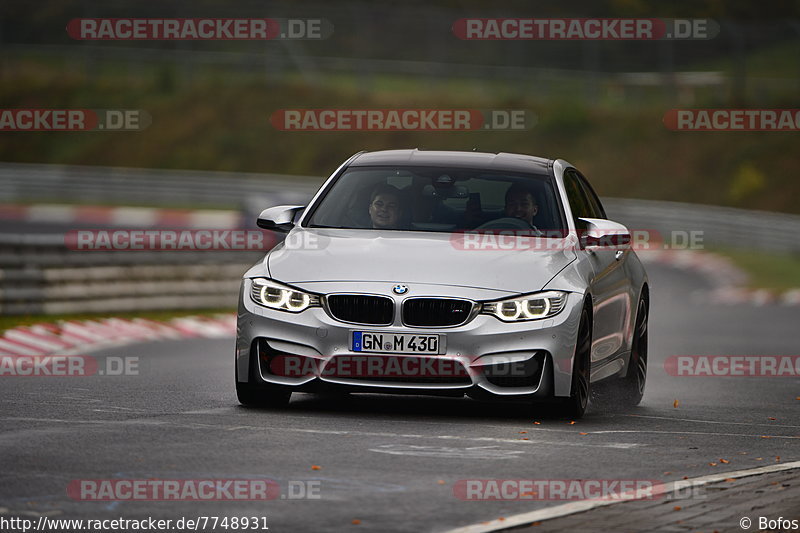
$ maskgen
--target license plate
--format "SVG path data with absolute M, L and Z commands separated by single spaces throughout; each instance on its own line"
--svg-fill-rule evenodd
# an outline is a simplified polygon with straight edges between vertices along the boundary
M 438 354 L 440 346 L 440 335 L 365 332 L 357 331 L 352 334 L 352 351 L 357 352 L 391 353 L 406 354 Z

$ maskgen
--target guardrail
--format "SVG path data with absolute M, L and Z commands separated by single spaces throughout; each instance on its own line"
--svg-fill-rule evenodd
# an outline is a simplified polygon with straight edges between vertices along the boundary
M 781 252 L 800 253 L 800 216 L 780 213 L 686 203 L 610 198 L 605 198 L 603 203 L 610 218 L 626 225 L 631 229 L 644 230 L 655 230 L 663 234 L 674 232 L 702 232 L 702 241 L 705 246 L 719 246 Z
M 165 206 L 181 206 L 241 209 L 249 200 L 267 196 L 272 201 L 289 204 L 307 200 L 324 180 L 319 177 L 295 176 L 288 175 L 178 170 L 144 169 L 13 163 L 0 163 L 0 203 L 35 202 L 47 201 L 65 203 Z
M 213 308 L 234 307 L 241 274 L 263 256 L 263 251 L 230 251 L 196 252 L 140 251 L 76 252 L 66 248 L 63 234 L 7 234 L 0 234 L 0 313 L 5 315 Z M 54 195 L 61 201 L 70 200 L 100 203 L 134 201 L 167 204 L 176 201 L 202 203 L 207 207 L 243 206 L 250 202 L 248 217 L 253 217 L 259 209 L 272 205 L 307 201 L 322 179 L 316 178 L 269 175 L 54 166 L 50 165 L 0 164 L 0 204 L 35 195 L 40 201 Z M 674 232 L 702 232 L 703 245 L 800 253 L 800 216 L 694 204 L 613 198 L 603 200 L 610 217 L 636 230 L 655 230 L 666 236 Z
M 324 180 L 319 177 L 268 174 L 162 170 L 7 163 L 0 163 L 0 203 L 43 201 L 110 204 L 135 204 L 160 206 L 193 205 L 199 207 L 244 209 L 251 218 L 262 208 L 285 203 L 305 203 Z M 605 198 L 604 203 L 610 217 L 634 229 L 658 230 L 663 233 L 674 231 L 703 231 L 705 244 L 800 253 L 800 216 L 779 213 L 685 203 L 615 198 Z
M 0 234 L 0 314 L 7 315 L 100 312 L 115 312 L 155 310 L 232 308 L 236 305 L 240 276 L 263 256 L 263 252 L 243 251 L 188 252 L 144 251 L 77 252 L 67 249 L 62 235 L 18 235 Z

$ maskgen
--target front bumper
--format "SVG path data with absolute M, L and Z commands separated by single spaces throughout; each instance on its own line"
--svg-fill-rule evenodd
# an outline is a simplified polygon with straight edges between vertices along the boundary
M 492 316 L 479 314 L 465 324 L 456 327 L 418 328 L 404 326 L 398 322 L 386 327 L 347 324 L 333 318 L 322 308 L 311 308 L 297 314 L 264 308 L 251 301 L 249 296 L 251 280 L 244 279 L 240 294 L 237 327 L 236 360 L 238 381 L 282 385 L 298 391 L 314 391 L 336 388 L 350 391 L 461 395 L 514 399 L 569 395 L 575 342 L 583 301 L 582 295 L 570 292 L 564 310 L 550 319 L 506 324 Z M 445 335 L 446 343 L 438 355 L 401 356 L 350 351 L 353 331 L 364 331 Z M 449 292 L 447 287 L 439 286 L 428 290 L 430 296 L 451 297 L 457 292 L 459 297 L 465 297 L 463 286 Z M 362 283 L 351 291 L 376 293 L 377 287 L 368 287 Z M 387 374 L 374 370 L 390 368 L 402 370 Z M 403 364 L 392 365 L 388 358 L 404 359 Z M 290 361 L 293 372 L 285 372 L 286 361 Z M 400 305 L 403 298 L 387 293 Z M 407 373 L 408 368 L 427 370 Z M 257 364 L 251 364 L 251 358 L 256 358 Z

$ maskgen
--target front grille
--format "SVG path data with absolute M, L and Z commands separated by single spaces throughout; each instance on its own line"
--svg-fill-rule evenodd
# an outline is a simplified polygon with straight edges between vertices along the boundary
M 467 300 L 439 298 L 413 298 L 405 301 L 403 305 L 403 321 L 406 326 L 429 327 L 455 326 L 465 322 L 469 319 L 473 309 L 473 303 Z
M 334 318 L 346 322 L 371 325 L 388 325 L 392 323 L 393 317 L 394 302 L 391 298 L 379 296 L 346 294 L 329 295 L 326 299 L 329 312 Z

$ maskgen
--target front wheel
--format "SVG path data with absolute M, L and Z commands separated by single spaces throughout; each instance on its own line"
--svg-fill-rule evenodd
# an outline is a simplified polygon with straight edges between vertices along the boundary
M 279 408 L 286 407 L 289 403 L 291 396 L 291 391 L 277 390 L 270 385 L 264 384 L 258 386 L 248 383 L 237 382 L 236 383 L 236 389 L 238 401 L 243 405 L 248 407 L 267 408 Z
M 264 382 L 261 379 L 260 371 L 258 369 L 257 352 L 250 354 L 250 375 L 255 382 L 240 382 L 238 378 L 238 364 L 235 365 L 235 371 L 236 389 L 238 401 L 243 405 L 248 407 L 265 408 L 280 408 L 285 407 L 289 404 L 292 392 L 286 388 Z

